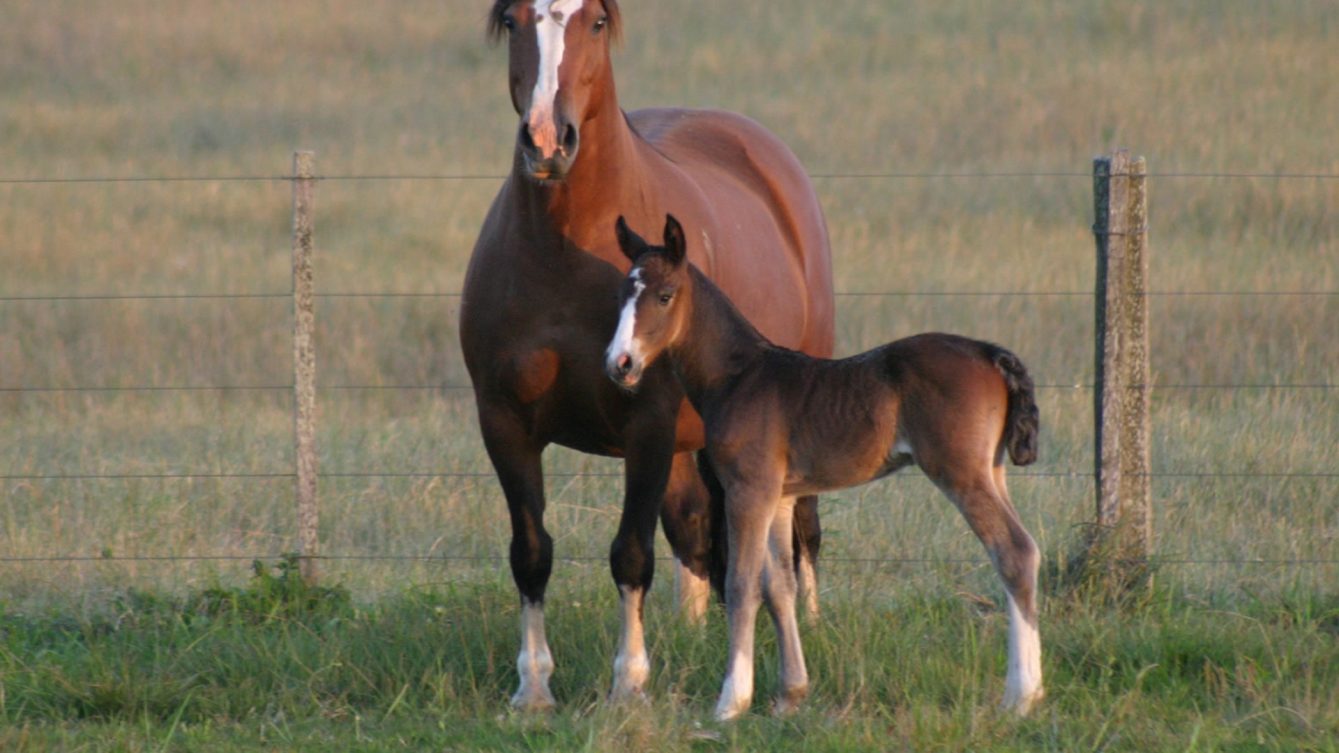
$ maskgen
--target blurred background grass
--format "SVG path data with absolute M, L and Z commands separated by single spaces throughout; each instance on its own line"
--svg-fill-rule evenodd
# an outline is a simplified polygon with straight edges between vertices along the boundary
M 277 387 L 291 382 L 287 172 L 293 148 L 317 151 L 316 266 L 323 552 L 337 557 L 325 569 L 367 598 L 416 582 L 492 577 L 506 562 L 506 509 L 479 442 L 456 340 L 456 296 L 480 219 L 509 164 L 515 121 L 505 89 L 505 55 L 481 35 L 487 3 L 461 0 L 383 4 L 303 0 L 263 8 L 247 2 L 9 2 L 0 40 L 0 557 L 93 557 L 93 561 L 0 561 L 0 593 L 14 605 L 100 600 L 131 585 L 179 589 L 247 576 L 250 558 L 293 549 L 290 397 Z M 1339 523 L 1334 374 L 1339 373 L 1338 174 L 1339 58 L 1333 54 L 1339 21 L 1330 2 L 862 2 L 625 3 L 625 42 L 614 57 L 624 107 L 671 104 L 729 108 L 757 118 L 791 145 L 814 176 L 832 236 L 843 354 L 925 329 L 953 330 L 1005 343 L 1027 360 L 1039 384 L 1044 426 L 1042 463 L 1013 476 L 1013 498 L 1049 557 L 1064 556 L 1091 514 L 1092 251 L 1090 158 L 1121 144 L 1148 158 L 1151 173 L 1153 402 L 1156 546 L 1174 583 L 1214 592 L 1334 591 Z M 913 470 L 885 482 L 832 495 L 824 502 L 828 588 L 867 593 L 950 579 L 964 588 L 994 589 L 978 545 L 950 507 Z M 622 491 L 618 463 L 555 449 L 548 456 L 551 529 L 564 563 L 554 581 L 602 579 Z M 191 181 L 49 182 L 91 177 L 194 177 Z

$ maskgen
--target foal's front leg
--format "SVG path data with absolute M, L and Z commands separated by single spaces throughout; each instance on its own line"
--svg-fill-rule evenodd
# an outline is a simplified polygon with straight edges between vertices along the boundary
M 733 720 L 747 711 L 751 705 L 754 687 L 754 639 L 756 616 L 761 600 L 761 584 L 764 566 L 770 555 L 768 549 L 769 533 L 778 504 L 780 483 L 742 486 L 727 489 L 726 509 L 729 543 L 725 591 L 729 636 L 727 673 L 715 711 L 715 718 L 720 721 Z

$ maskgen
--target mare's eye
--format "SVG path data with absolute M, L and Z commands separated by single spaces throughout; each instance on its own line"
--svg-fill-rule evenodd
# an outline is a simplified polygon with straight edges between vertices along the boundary
M 515 31 L 517 24 L 515 19 L 511 16 L 503 15 L 500 22 L 502 27 L 509 33 Z
M 601 15 L 593 24 L 592 30 L 597 33 L 605 29 L 608 23 L 608 17 L 605 15 Z
M 662 292 L 659 296 L 659 304 L 662 306 L 668 306 L 673 298 L 673 292 Z

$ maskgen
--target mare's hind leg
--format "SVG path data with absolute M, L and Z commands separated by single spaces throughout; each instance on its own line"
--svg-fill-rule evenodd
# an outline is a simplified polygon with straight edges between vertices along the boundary
M 796 503 L 795 498 L 781 498 L 770 528 L 768 541 L 769 553 L 763 569 L 763 593 L 776 629 L 780 664 L 780 689 L 773 705 L 774 714 L 783 715 L 794 711 L 808 694 L 808 680 L 796 616 L 797 580 L 793 565 L 796 555 L 794 526 Z
M 548 684 L 555 665 L 546 638 L 543 606 L 545 590 L 551 573 L 553 553 L 552 539 L 542 523 L 545 506 L 540 448 L 535 446 L 513 413 L 479 402 L 480 425 L 485 445 L 505 495 L 511 522 L 510 566 L 521 600 L 521 647 L 517 659 L 519 687 L 511 699 L 512 707 L 523 710 L 544 710 L 556 705 Z
M 971 528 L 986 549 L 1005 587 L 1009 619 L 1008 668 L 1002 706 L 1023 716 L 1044 696 L 1036 587 L 1040 556 L 1035 542 L 1023 526 L 1008 497 L 1002 465 L 948 478 L 932 476 L 958 507 Z
M 821 532 L 818 507 L 818 498 L 815 494 L 797 498 L 794 510 L 794 563 L 798 584 L 798 593 L 802 601 L 806 619 L 811 625 L 817 622 L 820 613 L 819 602 L 817 566 L 821 540 Z
M 704 623 L 710 596 L 708 569 L 710 553 L 710 499 L 708 491 L 692 453 L 675 453 L 661 514 L 666 537 L 675 556 L 676 568 L 676 582 L 680 611 L 686 620 L 694 624 Z

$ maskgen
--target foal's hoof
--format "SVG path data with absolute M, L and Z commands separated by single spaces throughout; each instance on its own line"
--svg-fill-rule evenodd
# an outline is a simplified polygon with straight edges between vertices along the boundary
M 541 713 L 553 710 L 557 703 L 547 688 L 537 690 L 523 686 L 510 699 L 511 707 L 516 711 L 524 713 Z
M 650 702 L 649 696 L 643 687 L 625 687 L 616 684 L 610 691 L 607 697 L 608 705 L 623 705 L 627 704 L 646 705 Z
M 1006 691 L 1005 695 L 1000 704 L 1000 711 L 1007 713 L 1012 713 L 1020 717 L 1027 716 L 1030 712 L 1045 696 L 1044 688 L 1039 687 L 1026 694 L 1016 691 Z
M 802 686 L 785 690 L 773 700 L 771 708 L 773 716 L 780 717 L 788 716 L 796 712 L 808 694 L 808 686 Z
M 739 718 L 749 711 L 751 706 L 751 698 L 731 697 L 722 697 L 718 702 L 713 716 L 717 722 L 732 722 Z

